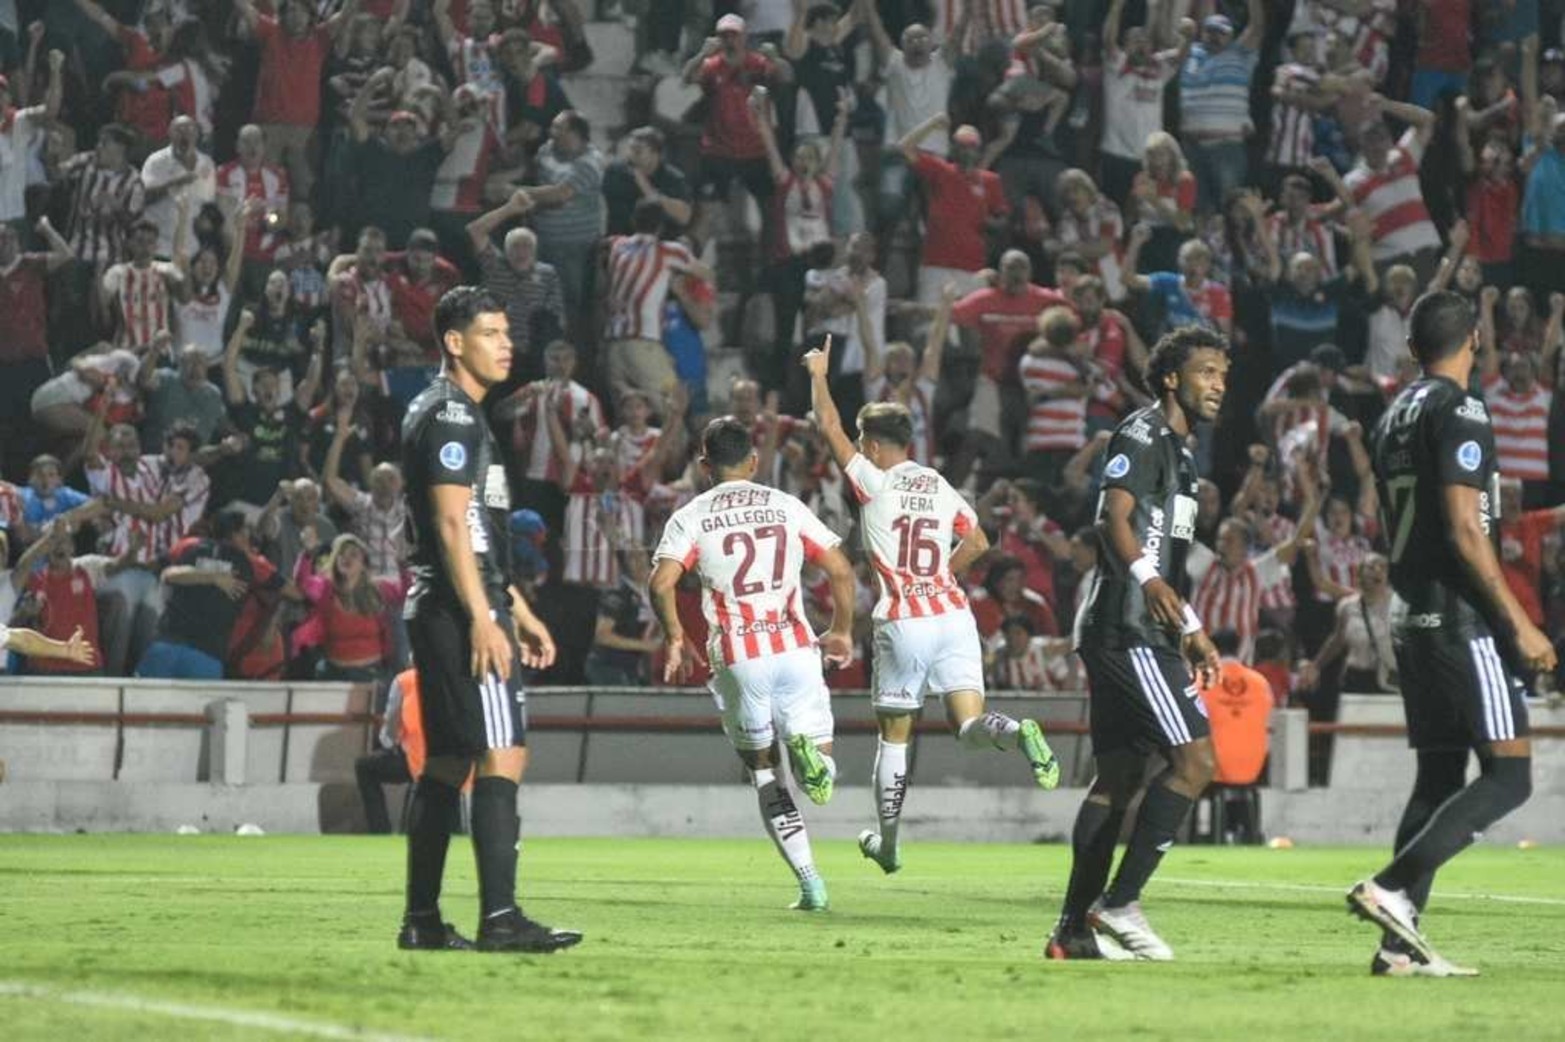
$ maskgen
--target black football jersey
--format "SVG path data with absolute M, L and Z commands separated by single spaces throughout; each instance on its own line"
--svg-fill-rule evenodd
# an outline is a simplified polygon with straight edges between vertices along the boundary
M 511 500 L 505 468 L 481 409 L 465 392 L 441 376 L 413 400 L 402 424 L 403 467 L 411 526 L 411 570 L 414 576 L 407 607 L 409 617 L 424 598 L 435 598 L 452 606 L 460 603 L 441 552 L 430 492 L 433 486 L 445 484 L 469 486 L 472 494 L 466 517 L 470 540 L 484 588 L 498 604 L 508 603 L 510 552 L 508 521 Z
M 1457 484 L 1479 489 L 1480 523 L 1499 549 L 1499 477 L 1493 428 L 1484 402 L 1444 377 L 1423 377 L 1399 393 L 1375 426 L 1371 446 L 1384 535 L 1389 545 L 1390 579 L 1396 594 L 1406 603 L 1410 617 L 1427 627 L 1439 624 L 1462 624 L 1482 617 L 1480 598 L 1450 542 L 1442 497 L 1442 486 Z
M 1139 537 L 1145 556 L 1155 561 L 1159 575 L 1182 593 L 1186 590 L 1185 561 L 1195 530 L 1199 474 L 1194 459 L 1181 438 L 1171 429 L 1159 404 L 1134 411 L 1115 430 L 1105 454 L 1097 519 L 1103 521 L 1107 490 L 1121 488 L 1135 496 L 1135 506 L 1129 521 Z M 1107 545 L 1101 549 L 1095 579 L 1079 615 L 1075 636 L 1078 648 L 1086 640 L 1105 647 L 1120 648 L 1142 645 L 1177 647 L 1177 636 L 1165 632 L 1150 616 L 1140 584 Z

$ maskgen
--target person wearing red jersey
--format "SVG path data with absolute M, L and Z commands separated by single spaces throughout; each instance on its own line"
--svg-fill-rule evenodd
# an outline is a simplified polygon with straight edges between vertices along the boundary
M 1032 263 L 1024 251 L 1007 250 L 1000 261 L 997 284 L 975 290 L 956 302 L 950 316 L 956 326 L 976 329 L 980 343 L 979 372 L 968 407 L 968 433 L 961 455 L 952 463 L 950 474 L 954 483 L 961 485 L 973 460 L 977 455 L 1007 457 L 1017 442 L 1026 414 L 1025 398 L 1018 373 L 1019 362 L 1031 333 L 1035 330 L 1039 313 L 1050 306 L 1070 304 L 1061 292 L 1032 284 Z
M 76 5 L 87 18 L 120 44 L 124 55 L 122 63 L 124 72 L 152 74 L 164 64 L 164 54 L 172 43 L 173 25 L 170 10 L 159 4 L 147 5 L 140 30 L 123 24 L 92 0 L 75 0 Z M 111 76 L 104 86 L 104 93 L 119 92 L 115 107 L 115 119 L 136 131 L 139 139 L 134 150 L 144 156 L 147 146 L 155 148 L 167 144 L 168 122 L 173 103 L 169 89 L 150 76 L 143 80 L 139 89 L 122 89 L 129 86 L 128 78 Z
M 316 24 L 311 4 L 303 0 L 285 0 L 277 5 L 276 17 L 260 14 L 252 0 L 235 0 L 234 9 L 242 25 L 259 45 L 260 61 L 253 118 L 265 133 L 265 162 L 284 166 L 293 188 L 301 198 L 309 198 L 314 179 L 315 128 L 321 121 L 321 74 L 341 29 L 355 18 L 360 0 L 346 0 L 332 16 Z M 393 12 L 391 23 L 400 23 L 401 19 Z M 407 3 L 398 4 L 404 15 Z
M 1550 451 L 1548 424 L 1554 394 L 1538 383 L 1538 363 L 1534 355 L 1519 352 L 1507 355 L 1503 367 L 1503 379 L 1485 394 L 1494 430 L 1500 468 L 1505 475 L 1523 481 L 1524 503 L 1528 506 L 1541 506 L 1548 498 Z M 1552 451 L 1565 451 L 1557 444 Z
M 61 242 L 45 216 L 36 229 L 50 241 L 50 253 L 23 253 L 17 228 L 0 222 L 0 418 L 28 416 L 32 394 L 50 378 L 51 372 L 48 330 L 48 275 L 71 259 L 68 245 Z
M 1525 511 L 1523 496 L 1524 482 L 1507 474 L 1500 481 L 1500 538 L 1499 555 L 1506 582 L 1533 623 L 1541 628 L 1545 621 L 1543 598 L 1544 561 L 1552 545 L 1565 540 L 1565 505 Z
M 708 659 L 715 673 L 709 686 L 722 714 L 725 731 L 751 775 L 767 830 L 799 881 L 800 896 L 793 910 L 822 912 L 829 906 L 826 886 L 815 867 L 803 819 L 784 780 L 776 776 L 780 733 L 800 785 L 817 805 L 831 799 L 836 766 L 831 757 L 833 718 L 821 668 L 850 661 L 856 577 L 837 536 L 793 496 L 754 483 L 758 460 L 750 427 L 728 415 L 711 421 L 702 434 L 702 463 L 714 485 L 671 516 L 653 558 L 657 562 L 648 586 L 664 637 L 665 682 L 682 675 L 686 659 L 685 634 L 676 603 L 676 587 L 685 572 L 695 571 L 703 587 L 703 610 L 709 626 Z M 833 607 L 832 626 L 818 642 L 804 616 L 801 571 L 806 559 L 818 564 L 829 576 Z
M 170 262 L 155 259 L 159 228 L 152 222 L 143 218 L 132 226 L 129 237 L 129 258 L 108 268 L 102 276 L 101 284 L 118 328 L 115 345 L 131 348 L 150 346 L 161 334 L 169 334 L 173 295 L 182 291 L 184 282 L 177 267 Z
M 904 160 L 922 184 L 928 200 L 928 233 L 924 236 L 919 269 L 917 299 L 924 303 L 935 303 L 945 283 L 954 279 L 962 290 L 979 289 L 975 274 L 984 267 L 988 253 L 987 236 L 1004 226 L 1009 217 L 1009 206 L 999 176 L 978 166 L 984 142 L 977 129 L 966 124 L 952 131 L 949 161 L 920 148 L 925 139 L 950 127 L 950 116 L 942 109 L 908 132 L 898 144 Z
M 65 643 L 78 633 L 94 653 L 90 660 L 47 658 L 29 664 L 32 671 L 46 674 L 96 672 L 103 659 L 96 588 L 107 578 L 132 565 L 138 547 L 134 544 L 118 557 L 91 555 L 72 558 L 73 526 L 69 519 L 64 519 L 49 528 L 47 565 L 27 578 L 26 590 L 39 608 L 39 632 L 45 637 Z M 89 515 L 78 514 L 84 521 Z
M 271 262 L 277 243 L 272 230 L 280 225 L 288 210 L 292 189 L 290 175 L 281 167 L 267 161 L 266 136 L 257 124 L 247 124 L 239 130 L 236 145 L 236 158 L 219 166 L 216 172 L 217 198 L 225 213 L 243 228 L 245 261 L 251 266 L 250 273 L 263 277 Z M 245 207 L 249 200 L 257 200 L 260 205 Z
M 940 695 L 955 736 L 971 748 L 1019 749 L 1029 762 L 1038 785 L 1049 790 L 1059 783 L 1059 766 L 1038 725 L 984 709 L 983 651 L 968 599 L 956 577 L 990 546 L 973 510 L 939 473 L 909 459 L 913 420 L 905 407 L 894 403 L 870 403 L 858 412 L 858 445 L 848 438 L 829 389 L 830 336 L 821 347 L 805 355 L 817 423 L 861 508 L 861 527 L 866 551 L 879 579 L 880 597 L 874 609 L 874 677 L 871 687 L 880 733 L 874 774 L 879 828 L 859 833 L 860 851 L 889 874 L 899 870 L 898 828 L 907 786 L 907 747 L 926 695 Z
M 733 181 L 739 180 L 760 205 L 764 205 L 773 192 L 765 151 L 749 101 L 753 88 L 786 84 L 793 80 L 792 66 L 769 45 L 758 52 L 747 49 L 745 19 L 729 13 L 716 21 L 716 35 L 706 39 L 700 51 L 685 64 L 681 74 L 685 83 L 700 86 L 706 99 L 706 118 L 700 142 L 700 173 L 696 187 L 698 199 L 690 234 L 697 243 L 703 242 L 708 209 L 727 200 Z

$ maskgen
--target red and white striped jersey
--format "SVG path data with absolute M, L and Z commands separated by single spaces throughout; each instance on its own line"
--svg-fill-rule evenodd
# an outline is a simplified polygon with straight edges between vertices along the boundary
M 1384 169 L 1378 172 L 1371 171 L 1362 161 L 1343 178 L 1356 204 L 1369 215 L 1373 224 L 1371 253 L 1374 260 L 1378 262 L 1408 255 L 1425 248 L 1441 246 L 1441 242 L 1423 199 L 1419 178 L 1419 165 L 1423 151 L 1415 127 L 1407 131 L 1388 155 Z
M 139 504 L 151 505 L 158 501 L 162 482 L 158 466 L 162 458 L 158 455 L 142 455 L 128 474 L 118 466 L 101 457 L 86 462 L 84 467 L 90 492 L 97 496 Z M 160 526 L 153 522 L 141 520 L 124 513 L 115 513 L 114 526 L 108 537 L 108 553 L 113 556 L 123 555 L 130 546 L 133 532 L 141 532 L 143 547 L 136 559 L 148 563 L 157 556 L 153 546 L 153 530 Z
M 1122 255 L 1120 243 L 1124 234 L 1123 218 L 1119 207 L 1106 196 L 1100 195 L 1084 215 L 1078 215 L 1067 207 L 1062 208 L 1056 227 L 1056 234 L 1060 242 L 1067 246 L 1099 243 L 1106 238 L 1112 241 L 1112 247 L 1096 261 L 1097 274 L 1103 279 L 1109 300 L 1120 300 L 1124 295 L 1121 265 Z
M 558 481 L 562 478 L 561 465 L 554 452 L 549 427 L 540 410 L 552 401 L 561 411 L 561 424 L 568 436 L 584 413 L 591 415 L 595 431 L 605 427 L 601 405 L 594 394 L 575 381 L 569 382 L 561 392 L 555 392 L 550 381 L 540 380 L 523 389 L 524 398 L 513 422 L 512 447 L 524 462 L 526 479 Z
M 607 326 L 604 335 L 610 341 L 634 338 L 657 341 L 662 337 L 662 315 L 672 276 L 693 261 L 689 249 L 681 243 L 661 240 L 651 233 L 611 237 L 608 261 L 609 278 Z
M 618 453 L 617 458 L 620 471 L 624 475 L 632 472 L 654 449 L 662 432 L 660 428 L 647 427 L 639 434 L 633 433 L 624 425 L 615 430 L 614 435 Z M 657 475 L 649 475 L 650 480 L 655 480 Z
M 1525 481 L 1549 481 L 1548 419 L 1552 403 L 1552 392 L 1538 385 L 1528 394 L 1516 394 L 1503 381 L 1485 395 L 1493 427 L 1500 470 L 1505 476 Z
M 1014 653 L 1003 638 L 999 640 L 991 673 L 992 689 L 1038 692 L 1058 692 L 1080 690 L 1074 667 L 1075 656 L 1070 650 L 1068 641 L 1034 635 L 1020 654 Z M 1051 643 L 1057 650 L 1051 651 Z
M 802 180 L 790 172 L 776 185 L 771 203 L 773 258 L 780 261 L 804 253 L 812 247 L 832 239 L 830 220 L 832 209 L 833 179 L 824 175 Z
M 1323 521 L 1316 520 L 1316 529 L 1318 557 L 1323 576 L 1338 585 L 1350 589 L 1358 589 L 1358 571 L 1365 558 L 1373 551 L 1369 539 L 1354 532 L 1346 536 L 1339 536 L 1328 531 Z M 1321 590 L 1317 595 L 1317 600 L 1328 602 L 1335 599 Z
M 934 400 L 938 385 L 934 379 L 914 378 L 906 394 L 901 394 L 883 374 L 866 385 L 865 392 L 867 401 L 885 402 L 898 401 L 908 408 L 912 417 L 913 437 L 908 455 L 916 462 L 927 466 L 933 463 L 936 451 L 932 418 Z
M 625 488 L 615 491 L 599 491 L 586 467 L 581 466 L 570 489 L 566 506 L 563 575 L 565 581 L 587 584 L 602 588 L 613 587 L 619 583 L 620 569 L 615 545 L 640 545 L 645 533 L 644 511 L 641 500 Z
M 1324 222 L 1308 214 L 1298 223 L 1291 222 L 1286 212 L 1280 210 L 1271 214 L 1267 219 L 1280 258 L 1285 266 L 1291 257 L 1300 252 L 1310 253 L 1320 261 L 1324 277 L 1329 277 L 1337 273 L 1337 263 L 1334 237 Z
M 1296 601 L 1290 576 L 1285 574 L 1280 582 L 1263 590 L 1261 602 L 1261 610 L 1283 610 L 1296 607 Z M 1280 513 L 1273 513 L 1269 518 L 1261 519 L 1258 523 L 1265 531 L 1268 545 L 1274 547 L 1293 538 L 1297 528 L 1296 522 Z
M 1301 107 L 1284 103 L 1280 99 L 1273 102 L 1271 135 L 1266 154 L 1266 162 L 1283 167 L 1304 167 L 1313 155 L 1313 113 Z M 1281 88 L 1300 93 L 1309 93 L 1319 86 L 1322 77 L 1318 71 L 1306 65 L 1290 62 L 1277 68 L 1274 89 Z
M 192 527 L 204 514 L 210 496 L 211 480 L 203 468 L 190 464 L 181 472 L 173 472 L 163 457 L 158 456 L 160 484 L 157 490 L 157 500 L 177 495 L 181 502 L 180 509 L 170 517 L 154 526 L 151 533 L 153 546 L 158 555 L 166 554 L 178 542 L 188 535 Z
M 1284 579 L 1288 573 L 1272 549 L 1250 558 L 1233 571 L 1225 568 L 1211 551 L 1197 552 L 1193 543 L 1192 552 L 1187 556 L 1186 569 L 1192 583 L 1191 603 L 1208 633 L 1226 629 L 1236 632 L 1240 639 L 1239 658 L 1247 663 L 1252 659 L 1255 636 L 1258 630 L 1262 593 Z
M 1086 400 L 1081 397 L 1033 397 L 1039 394 L 1053 394 L 1070 385 L 1082 383 L 1084 377 L 1069 359 L 1029 352 L 1020 359 L 1018 367 L 1019 377 L 1032 402 L 1029 407 L 1027 427 L 1023 439 L 1024 451 L 1033 452 L 1080 449 L 1085 443 Z
M 457 133 L 450 149 L 436 172 L 430 203 L 432 210 L 466 214 L 480 212 L 483 208 L 483 189 L 494 161 L 502 146 L 491 121 L 481 120 Z
M 967 595 L 949 569 L 952 548 L 978 525 L 976 512 L 938 472 L 909 460 L 883 471 L 858 453 L 849 462 L 843 474 L 861 507 L 860 525 L 864 543 L 882 591 L 872 616 L 877 620 L 916 618 L 970 610 Z
M 171 262 L 153 261 L 143 268 L 126 261 L 113 265 L 103 274 L 102 285 L 105 293 L 113 303 L 118 319 L 117 347 L 137 347 L 151 344 L 159 333 L 170 331 L 171 300 L 170 283 L 181 282 L 181 275 Z
M 263 163 L 255 171 L 248 171 L 237 159 L 219 166 L 216 174 L 218 195 L 232 200 L 236 220 L 241 206 L 249 199 L 259 199 L 265 204 L 267 213 L 286 214 L 290 199 L 290 186 L 287 174 L 282 168 Z M 268 228 L 265 214 L 259 214 L 246 222 L 244 255 L 247 260 L 266 260 L 271 258 L 276 247 L 275 237 Z
M 1010 39 L 1027 28 L 1027 3 L 1023 0 L 935 0 L 932 4 L 934 19 L 934 35 L 936 40 L 960 53 L 970 53 L 985 41 L 999 37 Z M 967 40 L 951 40 L 951 34 L 961 21 L 964 7 L 972 5 Z
M 666 524 L 654 559 L 668 558 L 697 573 L 703 589 L 703 613 L 709 625 L 709 654 L 711 662 L 728 664 L 815 646 L 816 638 L 805 617 L 801 573 L 805 560 L 817 561 L 841 540 L 797 499 L 781 491 L 746 481 L 727 481 L 713 487 L 676 511 Z
M 1340 11 L 1325 0 L 1300 0 L 1295 9 L 1289 33 L 1310 29 L 1332 31 L 1350 41 L 1351 51 L 1359 66 L 1369 71 L 1377 88 L 1383 82 L 1389 70 L 1389 41 L 1396 28 L 1396 0 L 1370 0 L 1367 12 L 1362 15 Z M 1327 31 L 1321 31 L 1316 35 L 1319 42 L 1317 60 L 1324 62 L 1327 58 Z

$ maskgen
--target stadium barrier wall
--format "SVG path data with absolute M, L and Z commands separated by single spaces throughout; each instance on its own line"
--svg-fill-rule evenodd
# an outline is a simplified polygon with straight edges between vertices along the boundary
M 364 825 L 351 766 L 378 727 L 369 688 L 343 684 L 213 684 L 85 678 L 7 678 L 0 682 L 0 759 L 7 761 L 8 779 L 0 789 L 0 830 L 163 831 L 187 825 L 226 832 L 246 822 L 283 832 L 353 832 Z M 529 835 L 750 835 L 754 830 L 754 799 L 704 692 L 642 689 L 538 689 L 529 698 L 533 758 L 522 800 Z M 926 838 L 1024 840 L 1064 837 L 1089 774 L 1085 698 L 994 693 L 990 699 L 1000 710 L 1043 719 L 1063 763 L 1066 789 L 1039 793 L 1015 757 L 963 750 L 950 736 L 935 704 L 928 707 L 915 748 L 908 826 Z M 1262 799 L 1266 833 L 1319 842 L 1382 842 L 1393 828 L 1411 782 L 1413 760 L 1402 736 L 1400 699 L 1349 695 L 1343 702 L 1331 788 L 1304 789 L 1308 723 L 1297 709 L 1273 714 L 1270 783 Z M 832 806 L 807 811 L 824 835 L 854 836 L 874 806 L 867 786 L 874 756 L 874 723 L 866 698 L 849 694 L 835 698 L 841 785 Z M 1565 843 L 1565 742 L 1565 711 L 1537 703 L 1532 717 L 1539 734 L 1534 800 L 1496 830 L 1494 835 Z M 394 787 L 388 794 L 394 813 L 402 794 Z

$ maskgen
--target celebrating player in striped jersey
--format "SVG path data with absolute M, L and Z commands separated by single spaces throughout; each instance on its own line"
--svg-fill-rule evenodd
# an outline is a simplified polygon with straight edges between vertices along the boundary
M 768 833 L 799 880 L 801 894 L 793 909 L 819 912 L 827 907 L 827 890 L 815 867 L 803 820 L 784 779 L 777 777 L 779 729 L 788 749 L 796 777 L 815 804 L 828 802 L 834 786 L 833 718 L 820 664 L 843 665 L 851 659 L 855 575 L 835 536 L 799 499 L 753 481 L 759 461 L 749 426 L 730 415 L 710 421 L 704 433 L 702 462 L 715 484 L 676 512 L 666 524 L 648 588 L 664 634 L 667 681 L 682 677 L 685 665 L 685 637 L 676 606 L 675 587 L 687 570 L 695 572 L 702 586 L 703 610 L 709 629 L 710 686 L 731 742 L 750 772 Z M 828 577 L 833 605 L 832 626 L 818 643 L 805 617 L 800 573 L 805 559 L 821 567 Z
M 830 393 L 828 378 L 830 336 L 821 348 L 805 354 L 816 420 L 861 507 L 861 529 L 882 592 L 875 608 L 873 701 L 880 729 L 874 778 L 880 829 L 860 833 L 860 851 L 889 874 L 899 869 L 898 826 L 906 790 L 907 743 L 926 694 L 941 695 L 954 733 L 967 745 L 1022 749 L 1039 785 L 1049 790 L 1059 783 L 1059 765 L 1036 723 L 985 710 L 981 643 L 967 598 L 955 577 L 989 547 L 973 510 L 938 472 L 908 459 L 913 425 L 906 406 L 884 402 L 870 403 L 858 412 L 858 446 L 847 437 Z

